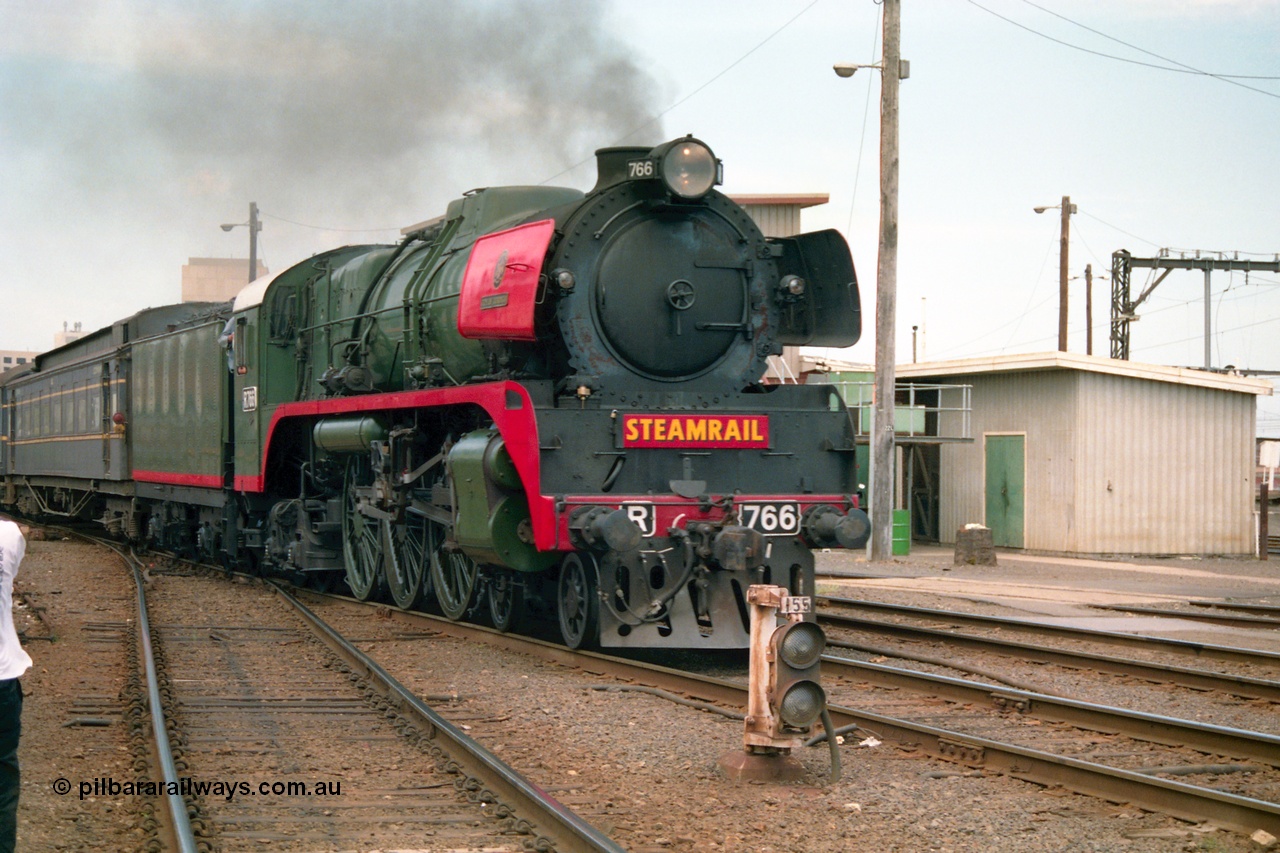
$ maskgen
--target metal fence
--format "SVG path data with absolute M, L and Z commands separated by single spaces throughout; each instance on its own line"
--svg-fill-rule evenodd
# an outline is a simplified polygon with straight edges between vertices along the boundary
M 972 440 L 972 386 L 922 383 L 897 383 L 895 397 L 895 436 L 927 437 L 951 440 Z M 859 414 L 855 420 L 859 436 L 870 435 L 874 392 L 874 381 L 837 381 L 830 383 L 836 389 L 847 406 Z

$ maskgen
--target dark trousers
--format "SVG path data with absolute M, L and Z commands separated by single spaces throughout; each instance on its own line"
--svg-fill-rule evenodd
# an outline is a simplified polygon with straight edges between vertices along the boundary
M 19 679 L 0 680 L 0 853 L 13 853 L 16 844 L 17 812 L 19 796 L 19 781 L 18 748 L 20 732 L 20 720 L 22 705 L 22 692 Z

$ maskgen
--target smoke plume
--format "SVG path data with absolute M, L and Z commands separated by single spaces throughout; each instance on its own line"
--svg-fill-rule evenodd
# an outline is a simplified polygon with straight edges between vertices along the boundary
M 0 224 L 32 244 L 48 239 L 48 229 L 90 234 L 125 226 L 145 251 L 178 258 L 217 252 L 217 223 L 243 220 L 248 201 L 258 201 L 266 220 L 263 242 L 274 269 L 320 248 L 315 232 L 296 237 L 273 217 L 340 228 L 395 228 L 439 214 L 447 200 L 475 186 L 539 183 L 590 157 L 593 148 L 616 143 L 652 116 L 656 85 L 603 26 L 603 4 L 582 0 L 525 3 L 482 0 L 456 3 L 398 0 L 370 3 L 300 0 L 222 2 L 50 0 L 39 3 L 0 0 L 0 146 L 11 201 Z M 589 166 L 572 174 L 572 184 L 589 187 L 595 175 Z M 662 136 L 656 123 L 635 138 L 657 142 Z M 96 276 L 110 276 L 112 263 L 98 256 Z

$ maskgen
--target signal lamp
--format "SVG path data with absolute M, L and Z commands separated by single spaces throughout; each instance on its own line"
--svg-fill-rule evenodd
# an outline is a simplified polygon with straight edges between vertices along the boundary
M 820 717 L 826 706 L 826 695 L 819 682 L 820 659 L 825 647 L 825 636 L 821 628 L 813 622 L 796 621 L 779 627 L 769 639 L 774 663 L 770 688 L 770 702 L 776 722 L 775 735 L 782 736 L 784 727 L 789 733 L 808 730 Z

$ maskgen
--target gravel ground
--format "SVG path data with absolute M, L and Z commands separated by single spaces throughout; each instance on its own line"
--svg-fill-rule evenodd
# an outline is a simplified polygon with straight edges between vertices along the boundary
M 999 776 L 989 776 L 888 746 L 861 747 L 851 741 L 843 748 L 844 778 L 834 785 L 828 781 L 829 757 L 825 747 L 801 753 L 808 777 L 795 785 L 732 784 L 718 771 L 718 759 L 741 745 L 741 723 L 688 709 L 645 694 L 591 692 L 601 680 L 526 658 L 452 640 L 398 642 L 373 636 L 375 626 L 364 629 L 364 644 L 391 672 L 419 693 L 457 692 L 458 700 L 441 710 L 502 756 L 633 851 L 848 851 L 984 851 L 1000 846 L 1039 851 L 1084 851 L 1251 850 L 1257 846 L 1241 836 Z M 343 626 L 342 619 L 326 610 L 325 617 Z
M 1263 849 L 1248 837 L 1003 777 L 985 775 L 887 746 L 843 745 L 844 778 L 831 784 L 825 747 L 802 752 L 807 778 L 794 785 L 732 784 L 721 775 L 717 759 L 741 746 L 741 724 L 643 694 L 595 692 L 599 678 L 507 653 L 410 631 L 395 621 L 365 618 L 349 629 L 375 658 L 419 694 L 458 694 L 439 709 L 524 773 L 635 851 L 814 851 L 986 851 L 996 848 L 1036 851 L 1247 851 Z M 132 619 L 131 591 L 115 559 L 76 543 L 32 542 L 17 585 L 19 593 L 46 610 L 59 642 L 27 641 L 36 666 L 24 682 L 29 693 L 21 752 L 24 775 L 20 820 L 20 850 L 135 850 L 137 816 L 124 799 L 54 794 L 53 781 L 128 776 L 127 742 L 118 719 L 97 727 L 63 725 L 86 712 L 78 701 L 118 694 L 125 664 L 123 645 L 100 625 Z M 949 567 L 950 551 L 936 550 L 891 563 L 873 565 L 824 554 L 820 566 L 840 571 L 909 579 L 933 585 L 851 592 L 929 606 L 945 602 L 1004 612 L 1043 613 L 1047 607 L 1068 618 L 1129 619 L 1122 614 L 1101 617 L 1057 592 L 1031 589 L 1048 586 L 1145 597 L 1174 594 L 1264 600 L 1279 588 L 1280 562 L 1214 561 L 1144 561 L 1136 568 L 1114 564 L 1093 565 L 1001 555 L 1000 567 Z M 1017 586 L 1021 597 L 1004 601 L 988 589 L 956 597 L 954 584 L 992 581 Z M 20 626 L 33 637 L 46 629 L 20 610 Z M 351 772 L 374 777 L 384 768 L 366 765 Z M 267 594 L 246 585 L 245 595 Z M 1218 631 L 1192 626 L 1190 633 Z
M 135 778 L 120 698 L 128 668 L 124 627 L 136 620 L 133 584 L 117 556 L 81 543 L 41 541 L 30 535 L 27 552 L 15 583 L 15 621 L 34 664 L 22 680 L 25 695 L 19 756 L 22 777 L 19 810 L 18 850 L 23 851 L 87 850 L 136 850 L 144 840 L 135 803 L 122 796 L 93 791 L 94 780 L 113 779 L 122 782 Z M 33 608 L 43 608 L 48 624 L 37 619 Z M 89 720 L 103 721 L 107 725 L 86 725 Z M 63 794 L 61 780 L 71 787 Z M 54 641 L 36 639 L 52 635 Z

